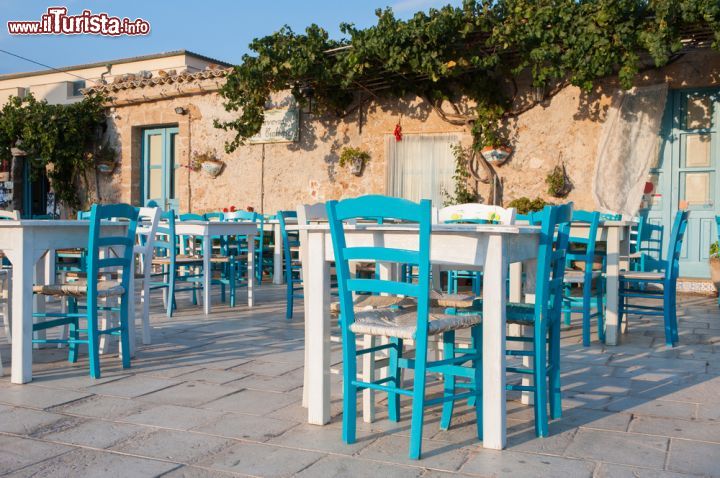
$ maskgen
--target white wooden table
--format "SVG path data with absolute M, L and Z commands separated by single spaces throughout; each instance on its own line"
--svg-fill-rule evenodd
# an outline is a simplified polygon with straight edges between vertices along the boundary
M 212 248 L 212 236 L 247 235 L 248 253 L 247 273 L 248 281 L 248 306 L 252 308 L 255 276 L 254 272 L 254 265 L 255 237 L 258 232 L 257 224 L 250 222 L 231 222 L 189 220 L 191 221 L 178 221 L 175 225 L 176 234 L 194 236 L 203 238 L 203 287 L 204 311 L 207 316 L 211 311 L 211 294 L 212 272 L 211 268 Z
M 523 226 L 443 224 L 432 226 L 431 250 L 430 256 L 433 266 L 478 270 L 484 269 L 483 334 L 483 402 L 484 448 L 501 449 L 506 446 L 506 281 L 509 263 L 529 261 L 537 258 L 540 228 Z M 308 326 L 308 338 L 305 345 L 309 352 L 307 356 L 308 380 L 308 423 L 322 425 L 330 422 L 330 313 L 329 262 L 335 261 L 328 224 L 297 226 L 307 233 L 307 253 L 302 255 L 305 279 L 305 297 Z M 366 246 L 381 245 L 392 248 L 418 249 L 418 228 L 411 225 L 363 225 L 346 226 L 347 246 Z
M 65 220 L 21 220 L 21 221 L 0 221 L 0 247 L 13 265 L 12 270 L 13 291 L 12 298 L 12 361 L 11 382 L 18 384 L 26 383 L 32 381 L 32 354 L 33 294 L 34 276 L 39 259 L 49 251 L 67 248 L 88 248 L 89 221 Z M 102 234 L 126 235 L 127 226 L 121 223 L 108 223 L 102 225 Z
M 606 337 L 605 344 L 612 346 L 618 345 L 619 338 L 617 333 L 619 316 L 619 271 L 628 268 L 627 259 L 629 255 L 630 239 L 630 230 L 636 223 L 632 221 L 601 221 L 598 231 L 597 240 L 606 242 L 606 298 L 605 321 Z M 582 229 L 587 229 L 588 225 L 574 222 L 571 233 L 574 237 L 582 234 Z

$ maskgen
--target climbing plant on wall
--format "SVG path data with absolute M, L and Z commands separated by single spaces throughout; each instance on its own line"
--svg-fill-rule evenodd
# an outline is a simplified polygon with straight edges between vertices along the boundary
M 654 66 L 666 65 L 682 48 L 681 39 L 687 29 L 697 27 L 713 33 L 712 47 L 720 47 L 720 3 L 716 0 L 465 0 L 461 7 L 450 6 L 417 13 L 408 20 L 397 19 L 390 9 L 376 11 L 378 23 L 362 30 L 349 23 L 341 24 L 342 39 L 334 40 L 319 26 L 311 24 L 302 35 L 285 27 L 274 34 L 252 41 L 250 51 L 229 75 L 222 91 L 227 111 L 238 111 L 238 117 L 215 125 L 236 134 L 226 147 L 230 152 L 261 129 L 264 109 L 272 91 L 290 88 L 294 96 L 302 103 L 307 101 L 307 92 L 312 90 L 312 101 L 318 112 L 345 115 L 364 100 L 415 94 L 425 98 L 445 120 L 457 124 L 473 123 L 474 149 L 505 143 L 501 121 L 523 112 L 527 106 L 517 108 L 517 80 L 526 72 L 530 73 L 533 85 L 551 97 L 569 83 L 589 91 L 600 78 L 617 74 L 621 85 L 628 89 L 649 57 Z
M 31 94 L 23 98 L 13 96 L 0 110 L 0 160 L 12 159 L 11 148 L 17 146 L 26 152 L 26 161 L 33 161 L 32 170 L 36 175 L 39 170 L 46 169 L 48 179 L 57 199 L 70 208 L 76 209 L 81 205 L 78 193 L 78 185 L 85 177 L 87 170 L 94 165 L 90 155 L 98 145 L 105 120 L 104 96 L 98 95 L 87 97 L 79 102 L 67 105 L 55 105 L 36 100 Z

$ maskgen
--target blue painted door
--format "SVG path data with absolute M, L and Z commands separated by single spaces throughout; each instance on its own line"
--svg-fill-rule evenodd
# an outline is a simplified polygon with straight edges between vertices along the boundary
M 142 154 L 143 162 L 143 205 L 153 199 L 163 210 L 172 209 L 178 210 L 177 182 L 178 178 L 178 165 L 175 158 L 176 154 L 176 139 L 178 132 L 178 127 L 166 127 L 162 128 L 145 129 L 143 133 Z
M 680 263 L 680 275 L 686 277 L 709 278 L 708 258 L 710 245 L 715 235 L 714 217 L 720 213 L 720 137 L 717 132 L 720 121 L 720 89 L 714 89 L 676 90 L 671 92 L 664 120 L 663 134 L 658 167 L 651 171 L 651 180 L 655 185 L 650 204 L 649 221 L 665 225 L 665 241 L 669 239 L 672 219 L 679 208 L 691 210 Z

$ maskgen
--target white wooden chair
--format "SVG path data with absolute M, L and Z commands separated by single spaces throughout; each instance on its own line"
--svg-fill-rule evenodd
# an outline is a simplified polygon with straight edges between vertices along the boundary
M 155 238 L 160 216 L 160 208 L 141 207 L 139 211 L 138 222 L 136 233 L 136 244 L 134 247 L 134 253 L 138 260 L 140 267 L 140 275 L 136 274 L 135 278 L 141 278 L 143 283 L 142 296 L 142 343 L 146 345 L 151 343 L 151 337 L 149 311 L 150 301 L 150 291 L 153 255 Z M 130 320 L 134 325 L 134 309 L 132 307 Z

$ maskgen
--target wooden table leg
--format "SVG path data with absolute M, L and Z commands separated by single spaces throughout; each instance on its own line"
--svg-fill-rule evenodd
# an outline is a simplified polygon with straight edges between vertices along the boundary
M 283 264 L 283 242 L 280 224 L 273 224 L 274 240 L 273 267 L 273 284 L 279 285 L 284 283 Z
M 208 235 L 203 235 L 203 276 L 204 286 L 203 290 L 204 310 L 205 315 L 209 315 L 211 311 L 211 297 L 212 275 L 211 263 L 212 251 L 212 237 Z M 172 301 L 172 298 L 168 299 Z
M 307 289 L 309 293 L 306 297 L 308 315 L 305 319 L 308 323 L 308 339 L 305 345 L 309 350 L 307 368 L 308 366 L 308 420 L 309 424 L 324 425 L 330 421 L 330 321 L 329 306 L 330 294 L 329 267 L 325 259 L 325 240 L 324 233 L 308 233 L 308 265 L 305 279 L 308 283 Z
M 619 269 L 620 241 L 619 228 L 615 227 L 609 227 L 607 234 L 606 273 L 606 306 L 605 315 L 606 345 L 612 346 L 617 345 L 619 340 L 617 332 L 619 303 Z
M 12 269 L 14 288 L 12 299 L 12 315 L 13 319 L 12 330 L 12 363 L 11 382 L 17 384 L 29 383 L 32 379 L 32 329 L 33 297 L 32 290 L 35 265 L 38 258 L 30 246 L 31 238 L 24 237 L 21 244 L 17 244 L 15 250 L 5 252 L 13 265 Z
M 489 235 L 484 271 L 483 304 L 483 447 L 500 450 L 506 446 L 506 341 L 506 286 L 507 270 L 505 244 L 502 235 Z
M 248 295 L 248 307 L 254 307 L 254 296 L 255 274 L 255 235 L 247 235 L 248 249 L 248 265 L 247 263 L 248 279 L 247 293 Z

